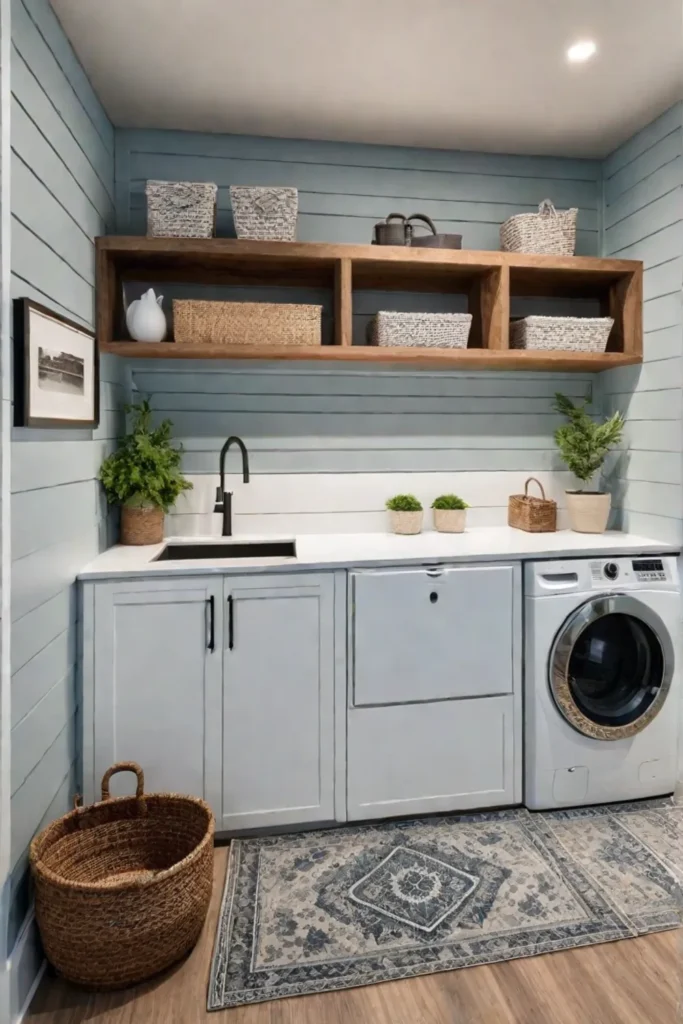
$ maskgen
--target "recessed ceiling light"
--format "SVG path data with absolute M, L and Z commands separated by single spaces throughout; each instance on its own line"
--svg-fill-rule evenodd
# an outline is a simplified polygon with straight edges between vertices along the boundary
M 597 47 L 595 42 L 591 40 L 587 40 L 577 42 L 568 48 L 567 53 L 568 60 L 573 63 L 580 63 L 588 60 L 595 55 L 597 51 Z

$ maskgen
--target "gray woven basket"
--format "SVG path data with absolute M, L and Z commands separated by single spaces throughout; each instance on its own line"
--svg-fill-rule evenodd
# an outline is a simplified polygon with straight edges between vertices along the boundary
M 371 326 L 370 340 L 372 344 L 391 347 L 462 348 L 466 348 L 472 320 L 471 314 L 414 313 L 382 311 L 376 314 Z
M 241 239 L 289 241 L 295 240 L 298 209 L 298 189 L 291 187 L 260 187 L 230 186 L 230 194 L 237 237 Z
M 576 223 L 578 210 L 574 208 L 558 212 L 550 200 L 546 199 L 539 204 L 539 212 L 515 215 L 504 222 L 500 229 L 500 244 L 503 251 L 519 252 L 539 254 L 574 255 L 576 244 Z
M 147 208 L 147 234 L 151 237 L 182 237 L 209 238 L 215 234 L 217 189 L 215 184 L 207 182 L 172 182 L 149 180 L 146 184 Z
M 575 317 L 530 316 L 510 324 L 510 348 L 534 350 L 555 350 L 597 352 L 605 352 L 614 319 L 607 317 L 595 318 Z

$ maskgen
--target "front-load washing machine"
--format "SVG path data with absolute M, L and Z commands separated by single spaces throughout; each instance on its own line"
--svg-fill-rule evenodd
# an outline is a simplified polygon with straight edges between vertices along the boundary
M 681 604 L 676 558 L 648 556 L 534 562 L 525 565 L 525 804 L 533 810 L 637 799 L 671 793 L 676 784 L 681 678 L 679 663 Z

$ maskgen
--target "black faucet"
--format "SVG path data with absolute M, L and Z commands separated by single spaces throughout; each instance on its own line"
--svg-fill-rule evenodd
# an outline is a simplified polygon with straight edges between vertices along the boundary
M 222 513 L 223 517 L 222 528 L 222 536 L 232 536 L 232 513 L 231 506 L 232 492 L 225 492 L 225 458 L 230 446 L 234 443 L 241 449 L 242 461 L 243 483 L 249 483 L 249 470 L 248 453 L 244 443 L 238 436 L 230 436 L 223 446 L 220 455 L 220 484 L 216 491 L 216 500 L 213 513 Z

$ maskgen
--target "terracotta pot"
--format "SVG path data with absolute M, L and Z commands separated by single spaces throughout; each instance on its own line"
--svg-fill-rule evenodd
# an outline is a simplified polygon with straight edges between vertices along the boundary
M 390 510 L 390 514 L 391 528 L 395 534 L 418 534 L 422 531 L 423 511 L 398 511 Z
M 439 532 L 456 533 L 461 533 L 465 531 L 466 517 L 466 509 L 433 509 L 435 529 Z
M 606 530 L 611 507 L 611 494 L 601 492 L 568 492 L 566 494 L 570 526 L 575 532 L 588 533 L 602 533 Z
M 164 536 L 164 513 L 163 509 L 152 507 L 135 507 L 121 506 L 121 544 L 126 545 L 148 545 L 162 543 Z

